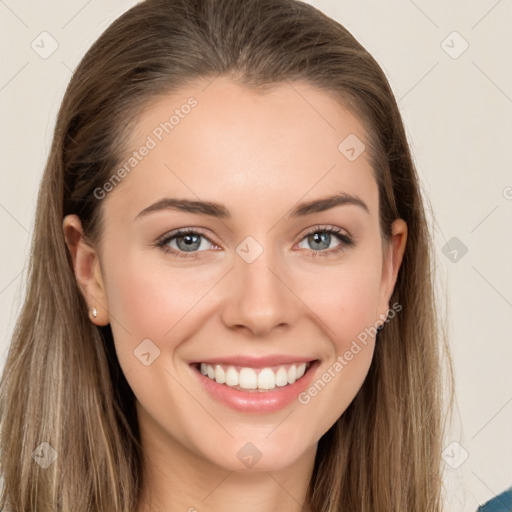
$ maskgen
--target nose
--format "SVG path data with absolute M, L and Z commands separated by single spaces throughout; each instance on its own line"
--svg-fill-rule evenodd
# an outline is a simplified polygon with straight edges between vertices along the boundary
M 300 313 L 300 301 L 294 293 L 290 275 L 282 261 L 275 257 L 270 249 L 266 249 L 251 263 L 236 255 L 234 263 L 234 267 L 225 283 L 227 296 L 222 313 L 222 319 L 227 328 L 250 331 L 254 336 L 261 337 L 267 336 L 276 328 L 289 328 L 296 323 Z

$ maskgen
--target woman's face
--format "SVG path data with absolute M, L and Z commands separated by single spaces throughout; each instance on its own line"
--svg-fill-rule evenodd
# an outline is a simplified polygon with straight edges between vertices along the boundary
M 164 456 L 166 447 L 232 471 L 278 470 L 313 454 L 319 439 L 347 409 L 366 377 L 374 350 L 374 328 L 384 321 L 404 248 L 406 228 L 402 220 L 394 222 L 394 242 L 383 249 L 379 230 L 378 191 L 364 146 L 367 136 L 358 120 L 323 91 L 298 83 L 280 85 L 261 95 L 221 77 L 158 100 L 145 110 L 132 133 L 123 179 L 102 189 L 109 191 L 102 200 L 105 229 L 99 248 L 100 263 L 84 282 L 89 306 L 98 308 L 97 324 L 111 323 L 119 363 L 136 397 L 142 440 Z M 324 203 L 320 200 L 344 194 L 352 200 Z M 292 375 L 314 361 L 295 383 Z M 211 364 L 202 368 L 211 377 L 201 374 L 199 362 Z M 172 236 L 178 229 L 195 232 Z

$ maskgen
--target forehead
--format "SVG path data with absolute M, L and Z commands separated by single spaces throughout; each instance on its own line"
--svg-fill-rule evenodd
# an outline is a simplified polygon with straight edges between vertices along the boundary
M 202 81 L 149 103 L 134 124 L 128 147 L 120 165 L 126 169 L 125 176 L 109 197 L 109 202 L 122 201 L 138 211 L 151 202 L 166 196 L 210 199 L 231 204 L 245 210 L 289 206 L 300 200 L 341 192 L 364 196 L 369 208 L 376 208 L 377 191 L 368 153 L 364 148 L 368 141 L 362 122 L 331 95 L 308 84 L 293 82 L 278 84 L 263 92 L 242 86 L 225 77 L 219 77 L 211 81 Z

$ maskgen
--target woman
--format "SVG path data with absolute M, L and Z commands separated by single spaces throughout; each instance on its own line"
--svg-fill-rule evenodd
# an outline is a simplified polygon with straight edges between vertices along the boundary
M 381 67 L 346 29 L 311 6 L 292 0 L 145 0 L 117 19 L 89 50 L 75 72 L 64 97 L 40 190 L 26 299 L 12 341 L 1 384 L 2 413 L 0 439 L 4 485 L 1 505 L 13 510 L 104 511 L 143 512 L 155 510 L 347 511 L 442 511 L 441 460 L 443 433 L 443 355 L 447 363 L 447 402 L 451 406 L 451 364 L 444 333 L 438 324 L 431 263 L 433 251 L 418 179 L 396 102 Z

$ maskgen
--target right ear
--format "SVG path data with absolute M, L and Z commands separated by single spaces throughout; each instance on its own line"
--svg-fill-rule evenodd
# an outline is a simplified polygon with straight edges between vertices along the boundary
M 98 255 L 95 250 L 85 239 L 80 218 L 76 214 L 66 215 L 63 221 L 63 230 L 67 246 L 72 258 L 75 276 L 89 308 L 89 316 L 92 322 L 98 325 L 107 325 L 109 321 L 107 298 Z M 97 311 L 97 317 L 91 315 L 94 307 Z

